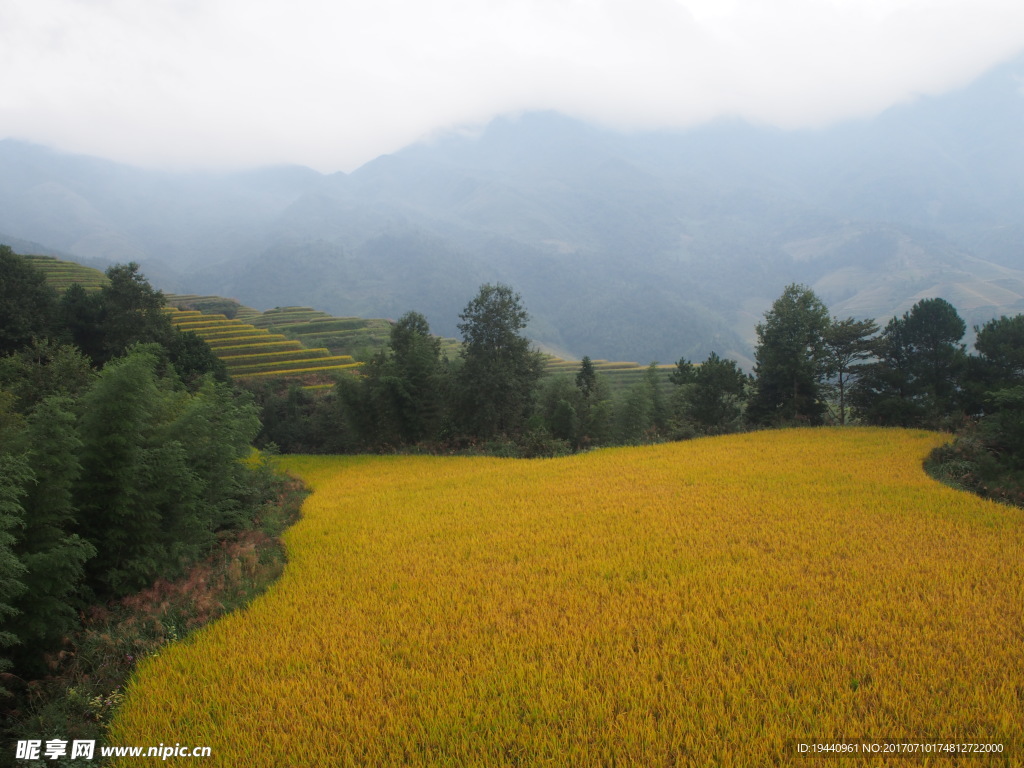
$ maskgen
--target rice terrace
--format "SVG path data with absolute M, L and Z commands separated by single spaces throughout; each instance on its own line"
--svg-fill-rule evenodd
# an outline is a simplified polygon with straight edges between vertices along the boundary
M 813 765 L 818 760 L 798 757 L 792 740 L 905 739 L 1003 743 L 1003 755 L 917 758 L 909 764 L 1010 765 L 1022 759 L 1024 695 L 1024 522 L 1019 511 L 942 485 L 925 474 L 921 462 L 948 437 L 933 432 L 869 428 L 768 431 L 644 447 L 614 448 L 545 460 L 420 456 L 288 456 L 280 463 L 310 486 L 302 518 L 285 536 L 290 560 L 280 581 L 255 602 L 151 658 L 139 668 L 110 734 L 114 744 L 148 743 L 156 733 L 213 749 L 204 766 L 362 765 L 500 766 L 509 765 Z M 883 764 L 885 759 L 860 757 L 826 764 Z

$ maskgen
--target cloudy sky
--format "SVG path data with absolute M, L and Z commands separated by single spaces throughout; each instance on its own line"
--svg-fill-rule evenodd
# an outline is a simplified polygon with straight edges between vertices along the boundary
M 897 102 L 965 85 L 990 67 L 1024 50 L 1024 4 L 1019 0 L 157 0 L 0 0 L 0 138 L 15 138 L 147 166 L 189 168 L 301 163 L 325 172 L 346 170 L 426 136 L 463 125 L 481 125 L 495 115 L 549 109 L 624 129 L 683 127 L 726 114 L 784 127 L 815 126 L 878 112 Z

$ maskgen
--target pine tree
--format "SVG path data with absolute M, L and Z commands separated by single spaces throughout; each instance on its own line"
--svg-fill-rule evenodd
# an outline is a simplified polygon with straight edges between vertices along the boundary
M 460 315 L 461 322 L 458 326 L 463 336 L 462 366 L 456 374 L 462 424 L 469 433 L 478 437 L 489 438 L 499 434 L 511 435 L 521 431 L 531 406 L 536 386 L 542 372 L 542 357 L 531 349 L 529 340 L 520 333 L 526 326 L 529 317 L 522 305 L 521 297 L 508 286 L 486 284 Z
M 758 344 L 755 352 L 756 391 L 747 413 L 756 423 L 820 423 L 826 408 L 821 395 L 822 384 L 826 374 L 824 335 L 829 324 L 828 309 L 807 286 L 790 284 L 765 315 L 765 321 L 757 326 Z

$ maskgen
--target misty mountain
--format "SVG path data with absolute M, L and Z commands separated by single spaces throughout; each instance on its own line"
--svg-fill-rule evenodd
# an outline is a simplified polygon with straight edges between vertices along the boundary
M 955 304 L 969 324 L 1024 311 L 1024 96 L 1021 91 L 1024 58 L 998 68 L 960 92 L 915 100 L 867 120 L 814 131 L 786 131 L 724 120 L 686 131 L 620 134 L 549 113 L 497 119 L 475 134 L 456 132 L 379 158 L 346 175 L 287 166 L 236 173 L 161 174 L 9 141 L 0 142 L 0 232 L 80 257 L 139 262 L 155 284 L 167 290 L 222 294 L 260 308 L 289 304 L 312 305 L 336 314 L 395 317 L 412 308 L 425 314 L 436 332 L 456 336 L 457 315 L 484 281 L 504 281 L 520 291 L 533 319 L 528 331 L 538 341 L 567 355 L 669 362 L 715 352 L 749 362 L 756 323 L 789 281 L 811 284 L 836 315 L 889 319 L 922 298 L 940 295 Z

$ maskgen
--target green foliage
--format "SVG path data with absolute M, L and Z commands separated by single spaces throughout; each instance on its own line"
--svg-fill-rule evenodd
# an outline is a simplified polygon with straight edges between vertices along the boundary
M 35 339 L 43 338 L 52 332 L 57 312 L 56 294 L 46 283 L 45 275 L 24 258 L 14 254 L 9 246 L 0 245 L 0 356 L 16 351 L 30 344 Z
M 66 289 L 59 302 L 58 317 L 65 336 L 92 361 L 102 361 L 104 354 L 104 334 L 102 329 L 104 320 L 103 298 L 100 293 L 87 291 L 83 285 L 76 282 Z
M 39 650 L 53 647 L 77 625 L 76 595 L 83 578 L 85 562 L 96 553 L 95 547 L 73 532 L 76 516 L 73 491 L 80 474 L 78 454 L 82 444 L 77 433 L 73 399 L 52 395 L 38 404 L 29 417 L 25 436 L 33 473 L 32 479 L 24 487 L 24 525 L 17 533 L 15 550 L 25 569 L 24 581 L 28 592 L 16 603 L 19 613 L 11 623 L 12 630 L 26 646 L 20 655 L 19 669 L 41 672 L 37 665 Z
M 77 489 L 81 509 L 80 524 L 82 535 L 96 547 L 97 555 L 88 566 L 92 585 L 104 593 L 121 594 L 144 585 L 158 574 L 174 575 L 212 545 L 217 530 L 238 522 L 237 502 L 246 472 L 239 462 L 259 428 L 253 404 L 234 396 L 226 386 L 207 376 L 192 394 L 175 386 L 176 379 L 158 376 L 159 348 L 140 346 L 105 366 L 92 389 L 82 398 L 82 474 Z
M 157 356 L 152 349 L 136 348 L 129 356 L 112 361 L 100 374 L 95 385 L 82 400 L 83 473 L 77 493 L 81 501 L 81 532 L 99 551 L 89 566 L 93 584 L 107 593 L 122 594 L 145 585 L 155 574 L 172 565 L 162 529 L 163 501 L 173 506 L 193 490 L 189 477 L 175 476 L 175 469 L 182 469 L 178 446 L 161 444 L 158 426 L 164 419 L 170 393 L 162 389 L 156 377 Z M 175 480 L 183 482 L 185 487 L 178 488 Z
M 961 342 L 967 326 L 950 303 L 939 297 L 918 302 L 905 317 L 907 337 L 913 353 L 912 362 L 912 371 L 922 398 L 929 426 L 939 426 L 950 412 L 956 410 L 961 377 L 965 363 L 965 350 Z
M 24 513 L 20 500 L 24 493 L 24 487 L 32 480 L 32 473 L 25 456 L 13 454 L 0 450 L 0 649 L 5 649 L 19 642 L 20 638 L 10 629 L 10 618 L 17 615 L 16 600 L 25 592 L 24 575 L 25 568 L 14 552 L 15 536 L 18 528 L 22 526 Z M 0 657 L 0 673 L 6 672 L 11 666 L 11 660 L 6 656 Z M 8 692 L 0 685 L 0 695 Z
M 589 405 L 589 396 L 567 374 L 547 378 L 540 387 L 537 399 L 537 410 L 540 420 L 553 438 L 565 442 L 574 448 L 578 448 L 583 435 L 581 429 L 582 425 L 581 412 L 585 413 Z M 586 389 L 591 398 L 594 394 L 596 387 L 596 376 L 591 386 Z M 580 381 L 577 374 L 576 382 Z
M 722 434 L 741 430 L 744 425 L 743 417 L 750 378 L 742 372 L 734 361 L 721 358 L 713 351 L 702 364 L 682 369 L 685 373 L 676 376 L 675 381 L 680 382 L 676 410 L 678 417 L 697 434 Z
M 980 354 L 983 365 L 983 375 L 985 383 L 989 389 L 1009 385 L 1024 378 L 1024 314 L 1011 317 L 1002 316 L 997 319 L 992 319 L 979 328 L 975 326 L 976 336 L 975 347 Z
M 615 442 L 621 444 L 638 444 L 656 441 L 663 424 L 659 423 L 665 418 L 664 405 L 656 379 L 650 375 L 645 375 L 643 379 L 632 385 L 618 402 L 615 419 Z
M 376 445 L 415 444 L 436 435 L 444 414 L 444 397 L 449 387 L 447 366 L 441 355 L 440 340 L 432 336 L 426 319 L 417 312 L 408 312 L 391 328 L 389 352 L 380 352 L 369 361 L 364 370 L 367 406 L 377 414 L 374 423 L 364 438 Z
M 324 394 L 304 389 L 300 383 L 280 380 L 248 381 L 243 385 L 252 395 L 260 416 L 261 428 L 255 440 L 257 446 L 264 449 L 272 447 L 285 453 L 347 453 L 359 450 L 361 436 L 374 433 L 374 415 L 364 397 L 365 391 L 360 380 L 351 375 L 338 375 L 333 391 Z
M 865 366 L 850 398 L 862 417 L 870 423 L 893 426 L 923 426 L 938 428 L 948 425 L 961 403 L 961 385 L 966 366 L 966 357 L 963 345 L 959 343 L 965 331 L 965 324 L 951 305 L 942 299 L 926 299 L 919 302 L 900 318 L 892 318 L 875 344 L 876 362 Z
M 827 371 L 824 337 L 829 324 L 828 309 L 807 286 L 790 284 L 765 315 L 765 320 L 757 326 L 758 344 L 755 352 L 757 385 L 749 410 L 750 419 L 761 424 L 798 423 L 820 424 L 825 410 L 821 388 Z
M 166 345 L 168 353 L 178 375 L 186 382 L 192 382 L 207 374 L 211 374 L 221 381 L 226 381 L 228 377 L 226 366 L 214 353 L 210 346 L 193 331 L 176 331 L 169 336 Z
M 595 394 L 597 387 L 597 374 L 592 362 L 588 356 L 584 356 L 581 362 L 580 367 L 575 377 L 575 384 L 581 394 L 585 399 L 589 399 Z
M 676 364 L 676 368 L 669 374 L 669 379 L 672 384 L 679 386 L 683 386 L 693 383 L 696 373 L 696 368 L 690 361 L 685 358 L 681 358 Z
M 100 290 L 103 307 L 103 321 L 104 334 L 101 363 L 126 353 L 133 344 L 144 342 L 157 342 L 168 346 L 174 330 L 169 319 L 162 311 L 165 303 L 163 293 L 153 289 L 140 272 L 138 264 L 133 262 L 126 265 L 114 265 L 106 271 L 109 283 Z
M 851 378 L 856 376 L 863 363 L 872 356 L 874 348 L 874 336 L 878 331 L 877 323 L 873 320 L 858 321 L 851 317 L 844 320 L 833 319 L 826 329 L 823 339 L 827 374 L 834 381 L 838 397 L 839 423 L 845 425 L 847 417 L 846 393 Z
M 60 395 L 75 399 L 85 392 L 91 385 L 95 374 L 87 357 L 83 355 L 77 347 L 59 343 L 49 339 L 42 339 L 16 353 L 0 359 L 0 385 L 14 396 L 19 411 L 27 413 L 48 396 Z
M 251 445 L 260 429 L 258 411 L 249 394 L 234 392 L 231 388 L 207 375 L 194 393 L 183 400 L 179 410 L 164 431 L 163 439 L 170 443 L 178 443 L 186 449 L 189 476 L 196 482 L 195 491 L 198 501 L 196 513 L 201 524 L 199 547 L 203 550 L 211 544 L 213 534 L 223 529 L 241 527 L 245 522 L 242 502 L 250 472 L 241 461 L 251 452 Z
M 531 406 L 535 388 L 543 367 L 542 356 L 531 349 L 529 340 L 520 334 L 528 320 L 528 314 L 522 306 L 521 297 L 505 284 L 485 284 L 460 315 L 462 321 L 458 326 L 463 336 L 462 365 L 455 376 L 460 405 L 459 414 L 464 430 L 485 439 L 500 434 L 514 434 L 523 428 Z

